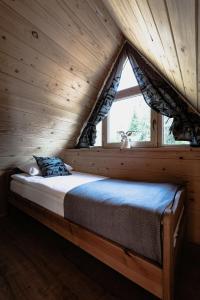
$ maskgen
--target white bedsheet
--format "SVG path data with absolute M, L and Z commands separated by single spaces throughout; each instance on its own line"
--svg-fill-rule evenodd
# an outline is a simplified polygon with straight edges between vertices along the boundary
M 16 193 L 29 200 L 44 207 L 45 208 L 58 214 L 61 216 L 64 216 L 64 198 L 67 192 L 76 187 L 80 185 L 98 180 L 101 180 L 107 178 L 102 176 L 83 173 L 72 171 L 72 175 L 66 176 L 59 176 L 46 178 L 39 176 L 31 176 L 24 173 L 12 175 L 13 180 L 11 182 L 11 190 Z

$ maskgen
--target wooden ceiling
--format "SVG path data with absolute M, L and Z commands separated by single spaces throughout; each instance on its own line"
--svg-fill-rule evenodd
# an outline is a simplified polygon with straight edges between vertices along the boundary
M 200 57 L 198 53 L 200 42 L 200 36 L 198 31 L 200 14 L 200 10 L 198 7 L 198 1 L 192 0 L 102 0 L 112 15 L 118 25 L 128 40 L 132 42 L 170 81 L 182 94 L 186 96 L 192 105 L 200 111 L 200 72 L 198 71 L 200 67 Z
M 0 170 L 18 165 L 31 158 L 32 154 L 47 155 L 59 153 L 64 149 L 73 145 L 85 120 L 88 116 L 104 79 L 121 45 L 123 39 L 122 34 L 108 12 L 101 0 L 17 0 L 13 1 L 5 0 L 0 0 L 0 142 Z

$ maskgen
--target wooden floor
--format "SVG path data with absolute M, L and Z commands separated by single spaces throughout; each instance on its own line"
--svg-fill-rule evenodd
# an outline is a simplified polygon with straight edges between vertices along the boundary
M 0 300 L 14 299 L 19 300 L 105 300 L 155 300 L 156 298 L 95 259 L 81 250 L 69 243 L 35 221 L 19 212 L 12 211 L 9 217 L 0 219 Z M 175 300 L 200 300 L 200 247 L 189 245 L 184 252 L 183 259 L 184 263 L 181 268 L 176 285 L 176 295 Z

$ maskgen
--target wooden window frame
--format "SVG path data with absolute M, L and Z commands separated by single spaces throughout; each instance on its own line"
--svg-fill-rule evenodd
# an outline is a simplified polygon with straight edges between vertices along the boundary
M 131 149 L 140 148 L 161 148 L 182 150 L 187 149 L 191 146 L 190 145 L 184 144 L 176 145 L 178 144 L 164 144 L 164 140 L 163 131 L 164 130 L 162 118 L 164 117 L 162 115 L 157 113 L 151 109 L 151 141 L 143 142 L 136 142 L 133 147 L 129 148 Z M 108 140 L 108 122 L 109 116 L 103 120 L 102 125 L 102 146 L 94 146 L 94 148 L 120 148 L 120 143 L 109 143 Z M 138 85 L 133 87 L 129 88 L 119 91 L 116 96 L 115 101 L 121 101 L 130 97 L 133 97 L 142 94 L 140 89 Z
M 158 141 L 157 122 L 157 113 L 152 110 L 151 111 L 151 139 L 150 141 L 140 142 L 135 142 L 134 147 L 140 148 L 145 147 L 157 147 L 158 145 Z M 140 89 L 138 85 L 133 87 L 129 88 L 119 91 L 116 96 L 115 101 L 122 101 L 130 97 L 134 97 L 138 95 L 142 94 Z M 103 120 L 102 125 L 102 147 L 105 148 L 118 148 L 120 147 L 120 143 L 109 143 L 108 140 L 108 126 L 109 116 Z

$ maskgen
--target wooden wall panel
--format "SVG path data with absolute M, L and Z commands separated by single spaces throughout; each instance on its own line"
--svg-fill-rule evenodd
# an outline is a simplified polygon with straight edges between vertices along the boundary
M 187 221 L 187 231 L 189 240 L 200 244 L 200 187 L 199 183 L 200 179 L 200 150 L 173 150 L 161 149 L 143 149 L 125 150 L 113 149 L 69 150 L 65 151 L 64 157 L 66 162 L 70 164 L 78 171 L 93 173 L 115 178 L 120 178 L 137 180 L 160 181 L 166 181 L 185 184 L 187 187 L 187 204 L 186 202 L 188 216 Z
M 0 171 L 2 175 L 4 170 L 23 163 L 30 160 L 33 154 L 44 155 L 62 154 L 62 149 L 73 146 L 83 124 L 89 113 L 104 79 L 123 42 L 123 35 L 100 0 L 89 0 L 85 1 L 79 0 L 44 0 L 40 1 L 34 0 L 0 0 Z M 0 214 L 5 206 L 2 201 L 6 194 L 2 190 L 4 179 L 0 180 Z
M 109 10 L 126 37 L 154 64 L 157 68 L 180 92 L 187 97 L 190 103 L 195 108 L 199 110 L 200 102 L 200 98 L 198 98 L 199 68 L 199 23 L 200 16 L 199 12 L 198 1 L 191 0 L 108 0 L 103 0 L 104 4 Z

